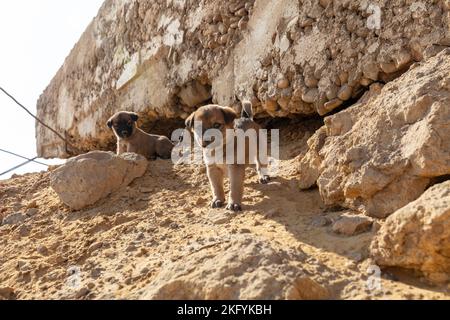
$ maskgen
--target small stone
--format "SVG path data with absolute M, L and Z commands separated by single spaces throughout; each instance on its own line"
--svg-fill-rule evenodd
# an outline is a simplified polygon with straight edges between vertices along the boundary
M 248 19 L 245 17 L 241 19 L 238 23 L 238 28 L 239 30 L 243 30 L 247 28 L 248 23 Z
M 38 206 L 36 200 L 33 200 L 29 202 L 26 207 L 27 209 L 38 208 Z
M 324 8 L 327 8 L 330 3 L 332 3 L 332 0 L 319 0 L 320 5 Z
M 218 40 L 219 44 L 223 45 L 227 44 L 228 40 L 229 40 L 229 36 L 225 34 L 226 35 L 222 35 L 221 38 L 220 36 Z
M 103 242 L 97 242 L 93 244 L 89 247 L 88 251 L 91 253 L 94 252 L 98 250 L 103 247 Z
M 348 236 L 352 236 L 369 231 L 372 225 L 373 221 L 368 217 L 360 215 L 344 215 L 334 223 L 332 228 L 335 233 L 342 234 Z
M 319 81 L 316 78 L 312 76 L 306 76 L 304 82 L 305 80 L 305 85 L 309 88 L 316 88 L 318 84 Z
M 379 65 L 375 63 L 367 63 L 369 64 L 365 64 L 363 68 L 363 74 L 365 78 L 370 79 L 374 81 L 378 80 L 379 69 Z
M 31 217 L 37 214 L 38 213 L 38 209 L 36 208 L 31 208 L 27 210 L 26 215 L 29 217 Z
M 362 78 L 360 82 L 361 85 L 365 87 L 367 87 L 374 82 L 373 81 L 373 80 L 366 78 Z
M 340 82 L 342 86 L 343 85 L 346 83 L 347 83 L 349 76 L 348 72 L 341 72 L 338 76 L 339 82 Z
M 159 225 L 162 227 L 169 227 L 173 222 L 173 220 L 169 218 L 167 218 L 163 220 Z
M 331 86 L 327 88 L 326 92 L 326 96 L 330 101 L 336 98 L 337 96 L 337 87 L 335 85 L 331 85 Z
M 347 85 L 342 86 L 338 93 L 338 98 L 343 101 L 345 101 L 351 98 L 352 92 L 352 87 L 346 84 Z
M 137 241 L 141 241 L 141 240 L 145 239 L 145 234 L 142 232 L 138 234 L 136 238 Z
M 240 9 L 234 13 L 236 14 L 234 15 L 242 17 L 247 16 L 247 10 L 244 8 L 242 8 Z
M 227 213 L 226 211 L 220 210 L 218 211 L 211 211 L 208 216 L 208 218 L 213 224 L 218 225 L 224 224 L 230 222 L 232 217 L 232 215 Z
M 219 31 L 222 35 L 226 33 L 227 29 L 227 28 L 223 23 L 219 23 L 218 28 Z
M 142 187 L 138 190 L 142 193 L 153 193 L 154 191 L 155 190 L 151 187 Z
M 137 250 L 136 246 L 133 244 L 131 244 L 127 247 L 126 252 L 133 252 Z
M 26 237 L 30 234 L 31 228 L 25 225 L 21 225 L 18 230 L 18 235 L 19 233 L 20 237 Z
M 342 105 L 343 101 L 337 98 L 334 99 L 325 103 L 324 105 L 324 109 L 328 112 L 329 112 L 335 109 L 341 105 Z
M 319 91 L 317 88 L 313 88 L 306 91 L 302 96 L 302 100 L 307 103 L 313 103 L 318 100 L 319 95 Z
M 27 216 L 22 213 L 14 213 L 5 217 L 2 222 L 2 225 L 16 225 L 21 223 L 25 221 L 27 217 Z
M 180 228 L 178 224 L 174 222 L 170 224 L 169 227 L 169 228 L 174 229 L 179 229 Z
M 376 232 L 375 233 L 379 231 L 381 229 L 381 225 L 378 221 L 374 221 L 372 227 L 372 232 Z
M 86 287 L 84 287 L 77 291 L 77 294 L 76 292 L 75 297 L 76 299 L 80 299 L 86 296 L 90 293 L 90 290 Z
M 243 229 L 240 229 L 239 233 L 244 234 L 250 234 L 251 232 L 251 230 L 246 228 L 241 228 Z
M 236 12 L 245 6 L 243 3 L 239 2 L 236 2 L 238 3 L 230 4 L 228 8 L 230 12 L 234 13 Z
M 140 274 L 142 275 L 146 275 L 150 272 L 149 268 L 145 267 L 141 270 Z
M 37 248 L 37 252 L 42 255 L 44 256 L 48 255 L 49 251 L 47 247 L 44 245 L 39 245 Z
M 391 62 L 392 63 L 380 63 L 380 67 L 382 71 L 389 74 L 389 73 L 393 73 L 398 70 L 397 69 L 395 63 Z
M 141 248 L 139 252 L 138 256 L 144 256 L 148 254 L 148 250 L 145 248 Z
M 93 278 L 96 279 L 100 277 L 102 273 L 102 269 L 98 268 L 96 268 L 92 270 L 90 275 L 92 279 Z
M 31 264 L 29 262 L 21 260 L 20 259 L 17 263 L 17 269 L 22 272 L 28 272 L 32 270 Z
M 407 64 L 411 62 L 412 58 L 410 52 L 403 50 L 395 55 L 393 59 L 395 63 L 397 69 L 400 69 L 407 65 Z
M 277 83 L 277 87 L 280 89 L 284 89 L 289 87 L 290 83 L 288 82 L 290 81 L 285 78 L 280 78 L 282 79 L 279 79 Z
M 198 197 L 195 203 L 197 206 L 205 204 L 207 201 L 207 200 L 201 197 Z

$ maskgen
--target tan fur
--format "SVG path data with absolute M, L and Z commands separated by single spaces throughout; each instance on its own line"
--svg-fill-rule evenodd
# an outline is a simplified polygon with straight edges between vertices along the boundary
M 117 154 L 121 154 L 125 152 L 130 152 L 139 154 L 145 156 L 148 160 L 153 160 L 159 157 L 165 159 L 170 159 L 172 150 L 174 145 L 167 137 L 163 136 L 148 134 L 138 128 L 136 123 L 138 118 L 137 114 L 130 112 L 118 112 L 110 118 L 107 124 L 113 131 L 117 139 Z M 127 124 L 131 125 L 132 131 L 128 137 L 120 137 L 118 130 L 120 126 Z
M 213 195 L 213 199 L 211 205 L 214 208 L 222 207 L 225 202 L 224 185 L 224 179 L 227 174 L 230 181 L 230 188 L 229 199 L 227 209 L 240 212 L 241 208 L 244 189 L 245 169 L 250 162 L 248 157 L 249 151 L 248 143 L 245 143 L 245 149 L 246 159 L 245 164 L 215 164 L 207 166 L 207 174 L 211 187 Z M 219 129 L 226 138 L 226 129 L 242 129 L 244 132 L 250 129 L 255 129 L 257 134 L 261 128 L 253 119 L 252 105 L 248 102 L 243 102 L 243 118 L 235 120 L 238 116 L 232 108 L 215 105 L 209 105 L 201 107 L 195 112 L 190 115 L 186 121 L 186 127 L 193 132 L 195 122 L 202 122 L 203 133 L 209 129 L 214 128 Z M 261 183 L 268 183 L 269 177 L 261 172 L 266 166 L 261 165 L 260 159 L 255 159 L 258 173 L 259 173 Z M 210 143 L 196 140 L 204 149 Z M 226 142 L 224 138 L 223 152 L 226 157 Z M 235 142 L 235 156 L 237 145 Z M 220 124 L 220 128 L 216 127 Z

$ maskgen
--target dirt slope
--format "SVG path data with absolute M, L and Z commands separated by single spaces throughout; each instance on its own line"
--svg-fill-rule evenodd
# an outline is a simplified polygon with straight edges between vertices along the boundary
M 0 226 L 0 298 L 35 299 L 128 299 L 141 298 L 143 291 L 169 262 L 178 260 L 190 252 L 206 250 L 211 253 L 217 250 L 216 245 L 225 239 L 243 234 L 254 234 L 277 247 L 303 251 L 307 257 L 304 267 L 310 277 L 330 290 L 332 299 L 449 299 L 448 288 L 429 286 L 419 279 L 397 269 L 383 272 L 381 291 L 371 291 L 367 289 L 368 267 L 373 263 L 367 257 L 367 248 L 375 231 L 351 237 L 340 236 L 333 233 L 330 226 L 318 227 L 313 223 L 319 215 L 333 219 L 341 215 L 338 208 L 325 208 L 316 189 L 299 192 L 296 168 L 299 160 L 291 156 L 305 153 L 305 142 L 317 125 L 313 122 L 302 124 L 284 122 L 281 128 L 282 146 L 279 176 L 268 186 L 258 184 L 255 170 L 248 169 L 243 213 L 231 217 L 209 209 L 210 192 L 204 168 L 185 166 L 173 166 L 171 162 L 159 160 L 151 163 L 145 176 L 134 181 L 129 187 L 114 194 L 90 208 L 72 213 L 61 203 L 49 185 L 49 172 L 29 174 L 0 182 L 1 216 L 17 212 L 27 213 L 29 217 L 21 224 Z M 217 214 L 226 222 L 217 224 Z

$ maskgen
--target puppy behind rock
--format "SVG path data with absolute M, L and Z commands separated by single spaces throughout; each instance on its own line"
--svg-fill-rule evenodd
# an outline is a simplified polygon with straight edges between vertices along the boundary
M 213 195 L 213 199 L 211 205 L 212 208 L 219 208 L 223 206 L 225 202 L 224 185 L 224 177 L 228 175 L 230 182 L 230 191 L 227 209 L 234 211 L 241 211 L 242 201 L 244 189 L 245 169 L 249 164 L 255 164 L 258 172 L 261 183 L 267 183 L 271 180 L 267 174 L 267 161 L 259 158 L 259 152 L 254 155 L 250 155 L 249 148 L 249 143 L 246 139 L 244 145 L 238 145 L 236 135 L 227 141 L 227 129 L 235 133 L 239 131 L 246 133 L 253 129 L 256 133 L 257 141 L 256 145 L 258 149 L 260 144 L 259 137 L 260 126 L 253 119 L 253 114 L 251 102 L 246 101 L 242 103 L 243 108 L 241 118 L 237 119 L 239 117 L 232 108 L 215 105 L 208 105 L 200 108 L 189 116 L 186 121 L 186 128 L 193 132 L 195 140 L 203 149 L 204 157 L 213 141 L 207 141 L 204 138 L 205 133 L 210 129 L 218 129 L 224 138 L 219 142 L 224 144 L 218 147 L 222 149 L 225 161 L 221 163 L 207 163 L 207 174 L 211 187 Z M 231 146 L 234 146 L 234 159 L 230 163 L 227 155 L 232 149 L 229 143 L 232 138 L 234 142 Z M 243 152 L 245 158 L 243 162 L 236 161 L 238 151 Z M 196 123 L 201 123 L 201 132 L 195 128 Z M 257 156 L 254 160 L 249 158 Z
M 117 154 L 121 154 L 126 152 L 130 152 L 140 154 L 150 160 L 154 160 L 158 157 L 165 159 L 170 159 L 172 150 L 174 145 L 167 137 L 163 136 L 148 134 L 138 128 L 136 123 L 139 117 L 136 113 L 123 111 L 117 113 L 110 118 L 107 123 L 108 127 L 112 129 L 117 138 Z

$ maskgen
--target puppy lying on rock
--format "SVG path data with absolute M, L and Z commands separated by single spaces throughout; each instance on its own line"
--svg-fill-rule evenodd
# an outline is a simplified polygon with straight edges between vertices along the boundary
M 117 113 L 110 118 L 107 123 L 108 127 L 112 129 L 117 138 L 117 154 L 121 154 L 126 152 L 130 152 L 140 154 L 150 160 L 154 160 L 158 157 L 165 159 L 170 159 L 172 150 L 174 145 L 167 137 L 163 136 L 148 134 L 138 128 L 136 123 L 139 117 L 136 113 L 123 111 Z

